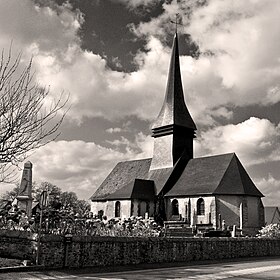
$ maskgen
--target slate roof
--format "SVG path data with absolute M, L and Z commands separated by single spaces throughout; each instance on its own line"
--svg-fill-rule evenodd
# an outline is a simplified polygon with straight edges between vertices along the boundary
M 146 179 L 149 169 L 151 162 L 151 158 L 146 159 L 136 160 L 131 161 L 119 162 L 114 168 L 95 192 L 90 199 L 94 201 L 102 200 L 106 200 L 106 197 L 111 194 L 122 188 L 128 184 L 136 178 L 141 179 Z
M 164 169 L 159 169 L 151 170 L 148 174 L 148 178 L 149 180 L 153 180 L 155 185 L 155 190 L 156 194 L 159 194 L 161 190 L 162 190 L 170 176 L 173 170 L 173 168 L 162 168 Z
M 139 179 L 135 179 L 120 189 L 106 197 L 107 200 L 128 199 L 134 199 L 132 198 L 147 200 L 153 200 L 155 196 L 155 192 L 154 181 L 148 180 Z
M 246 195 L 262 197 L 264 196 L 256 187 L 237 157 L 234 153 L 191 159 L 181 173 L 175 181 L 173 186 L 164 195 L 168 197 L 207 195 Z M 175 168 L 167 168 L 148 171 L 151 163 L 151 158 L 146 159 L 122 162 L 118 163 L 90 199 L 93 201 L 111 200 L 120 199 L 138 198 L 148 199 L 160 193 L 163 189 Z
M 196 130 L 196 126 L 186 106 L 184 99 L 183 87 L 182 85 L 180 69 L 179 55 L 178 38 L 177 33 L 175 33 L 173 43 L 172 52 L 167 83 L 165 98 L 162 108 L 156 120 L 152 125 L 152 129 L 155 130 L 156 128 L 168 126 L 173 125 L 177 125 Z
M 257 189 L 237 157 L 234 153 L 191 159 L 185 168 L 182 174 L 171 190 L 164 195 L 167 196 L 183 196 L 206 195 L 216 195 L 220 194 L 229 195 L 246 195 L 263 197 L 262 193 Z
M 265 222 L 268 226 L 268 224 L 280 223 L 280 212 L 278 207 L 271 206 L 269 207 L 264 207 L 265 217 Z

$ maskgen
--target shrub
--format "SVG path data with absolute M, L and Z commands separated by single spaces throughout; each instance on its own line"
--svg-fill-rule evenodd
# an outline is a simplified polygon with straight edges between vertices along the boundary
M 264 227 L 259 231 L 259 235 L 257 236 L 261 237 L 278 238 L 280 238 L 280 224 L 270 224 Z

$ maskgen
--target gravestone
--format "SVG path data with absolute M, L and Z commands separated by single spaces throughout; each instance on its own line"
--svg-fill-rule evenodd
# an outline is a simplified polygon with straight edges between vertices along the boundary
M 21 181 L 19 193 L 17 197 L 17 205 L 20 210 L 25 210 L 27 215 L 29 218 L 31 217 L 32 207 L 32 163 L 29 161 L 24 164 L 24 168 Z

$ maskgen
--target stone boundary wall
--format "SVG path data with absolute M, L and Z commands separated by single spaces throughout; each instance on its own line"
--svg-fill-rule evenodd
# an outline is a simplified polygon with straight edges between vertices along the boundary
M 151 238 L 129 237 L 99 237 L 83 236 L 64 237 L 52 235 L 42 235 L 39 257 L 39 264 L 49 267 L 91 267 L 128 265 L 146 263 L 188 262 L 199 260 L 216 260 L 245 257 L 280 256 L 280 239 L 240 238 Z M 7 257 L 9 252 L 10 256 L 34 260 L 34 255 L 36 255 L 37 235 L 26 232 L 14 233 L 7 234 L 0 230 L 0 255 L 5 251 Z
M 4 230 L 0 230 L 0 257 L 3 257 L 20 259 L 24 260 L 25 259 L 30 260 L 35 263 L 35 259 L 37 247 L 37 234 L 31 234 L 30 232 L 22 231 Z

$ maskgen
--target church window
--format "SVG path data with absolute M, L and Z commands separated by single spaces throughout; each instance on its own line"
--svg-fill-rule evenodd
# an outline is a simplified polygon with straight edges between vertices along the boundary
M 149 215 L 150 209 L 150 204 L 151 203 L 147 202 L 146 207 L 146 213 L 148 213 Z
M 121 215 L 120 216 L 121 205 L 120 201 L 116 201 L 115 206 L 115 217 L 120 217 Z
M 205 204 L 203 198 L 199 198 L 197 202 L 197 215 L 205 215 Z
M 134 202 L 132 200 L 131 205 L 131 216 L 135 215 L 134 214 Z
M 179 206 L 177 198 L 176 200 L 175 198 L 172 202 L 172 215 L 179 215 Z
M 103 214 L 104 216 L 104 211 L 103 210 L 99 210 L 97 216 L 98 214 L 98 219 L 102 220 Z

